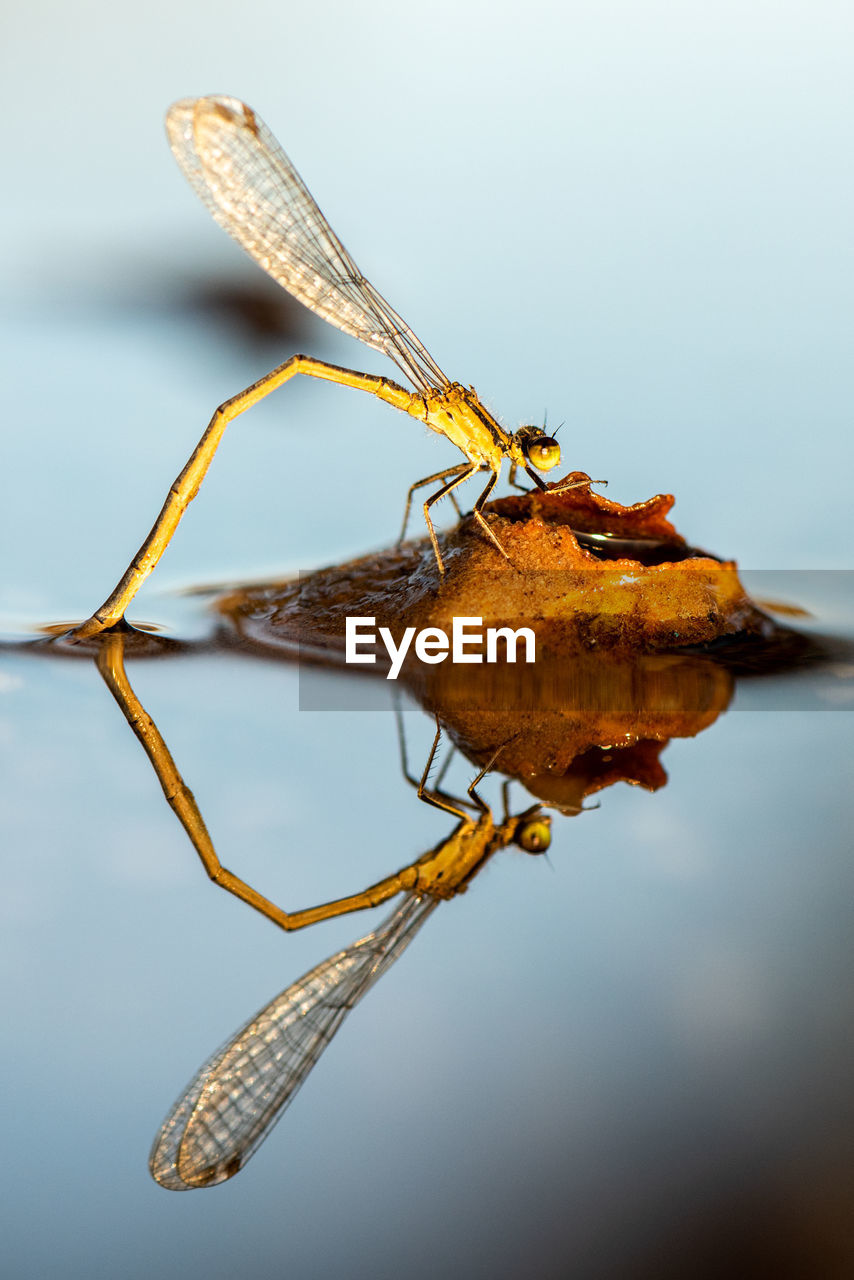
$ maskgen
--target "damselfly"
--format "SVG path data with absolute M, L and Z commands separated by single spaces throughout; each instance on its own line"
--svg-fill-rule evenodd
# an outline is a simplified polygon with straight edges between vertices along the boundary
M 407 869 L 363 894 L 331 905 L 330 914 L 372 905 L 404 889 L 410 890 L 390 916 L 373 932 L 319 964 L 266 1005 L 199 1069 L 172 1108 L 153 1143 L 149 1164 L 153 1178 L 169 1190 L 184 1190 L 222 1183 L 239 1171 L 275 1125 L 347 1015 L 400 955 L 441 900 L 458 894 L 494 853 L 513 843 L 532 854 L 544 853 L 550 844 L 550 820 L 536 804 L 515 816 L 508 811 L 508 783 L 503 788 L 504 820 L 498 823 L 475 788 L 490 766 L 481 770 L 468 789 L 468 800 L 454 799 L 439 790 L 429 791 L 425 785 L 439 739 L 438 729 L 419 789 L 421 798 L 459 815 L 460 821 L 449 837 Z M 477 816 L 468 815 L 461 806 L 475 810 Z
M 398 706 L 398 735 L 403 775 L 422 800 L 457 817 L 459 823 L 448 838 L 410 864 L 361 891 L 316 906 L 288 911 L 271 901 L 222 864 L 192 792 L 185 783 L 160 732 L 131 687 L 124 664 L 125 632 L 119 628 L 101 638 L 97 660 L 98 669 L 148 756 L 168 802 L 182 824 L 211 881 L 255 909 L 283 930 L 292 931 L 344 914 L 377 906 L 404 892 L 450 898 L 461 890 L 496 849 L 517 842 L 517 834 L 524 830 L 523 848 L 536 853 L 550 841 L 550 819 L 541 815 L 538 804 L 511 820 L 505 783 L 505 823 L 496 824 L 491 811 L 475 790 L 480 780 L 493 769 L 506 743 L 498 746 L 469 787 L 466 800 L 451 796 L 441 789 L 442 772 L 433 787 L 427 785 L 441 736 L 438 718 L 432 747 L 420 781 L 409 772 L 400 710 Z
M 478 525 L 505 558 L 507 554 L 482 511 L 507 458 L 512 482 L 521 467 L 541 490 L 546 487 L 536 471 L 550 471 L 560 464 L 560 445 L 543 428 L 528 425 L 508 433 L 482 403 L 474 389 L 448 379 L 413 332 L 357 268 L 275 138 L 251 108 L 231 96 L 209 96 L 176 102 L 167 113 L 167 131 L 171 148 L 186 178 L 214 217 L 272 277 L 317 315 L 391 359 L 414 387 L 413 392 L 385 377 L 353 371 L 299 353 L 223 404 L 215 412 L 195 451 L 174 483 L 153 528 L 112 594 L 90 619 L 75 631 L 78 639 L 93 635 L 119 622 L 137 591 L 159 561 L 191 499 L 196 495 L 228 423 L 298 373 L 365 391 L 409 414 L 458 446 L 466 460 L 428 476 L 409 487 L 402 537 L 405 533 L 413 493 L 424 485 L 440 484 L 422 506 L 440 575 L 445 571 L 429 509 L 479 471 L 491 473 L 472 510 Z

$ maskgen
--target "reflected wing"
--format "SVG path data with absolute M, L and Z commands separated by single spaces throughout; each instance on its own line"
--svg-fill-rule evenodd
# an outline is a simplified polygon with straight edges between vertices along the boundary
M 168 1189 L 182 1190 L 216 1184 L 233 1176 L 248 1160 L 273 1127 L 350 1010 L 403 951 L 437 903 L 434 899 L 409 897 L 376 931 L 318 965 L 269 1003 L 199 1070 L 164 1122 L 152 1149 L 148 1165 L 155 1180 Z
M 186 178 L 215 218 L 270 275 L 319 316 L 392 359 L 421 391 L 446 386 L 449 382 L 418 339 L 361 273 L 327 222 L 304 183 L 270 131 L 248 106 L 233 97 L 210 96 L 179 101 L 168 110 L 166 125 L 171 148 Z

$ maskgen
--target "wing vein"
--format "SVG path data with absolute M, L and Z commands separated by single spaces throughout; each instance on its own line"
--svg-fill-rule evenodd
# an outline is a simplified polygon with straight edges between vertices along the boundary
M 406 947 L 437 904 L 435 899 L 409 897 L 373 932 L 315 967 L 264 1007 L 201 1067 L 174 1105 L 155 1140 L 149 1163 L 153 1177 L 163 1186 L 177 1191 L 225 1181 L 242 1167 L 273 1128 L 349 1012 Z
M 318 316 L 391 358 L 419 390 L 428 391 L 448 386 L 449 381 L 417 337 L 362 274 L 330 226 L 290 160 L 267 127 L 248 106 L 229 96 L 212 96 L 175 102 L 167 116 L 167 132 L 173 153 L 186 178 L 216 220 L 266 272 Z

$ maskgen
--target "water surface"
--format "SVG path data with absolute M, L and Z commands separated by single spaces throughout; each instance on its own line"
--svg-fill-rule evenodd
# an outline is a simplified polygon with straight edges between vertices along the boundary
M 209 884 L 92 660 L 7 648 L 0 655 L 4 1116 L 3 1259 L 14 1276 L 256 1276 L 541 1275 L 850 1274 L 844 1240 L 851 1217 L 852 733 L 849 668 L 739 681 L 731 707 L 697 737 L 674 739 L 660 757 L 670 781 L 653 794 L 621 783 L 602 793 L 598 810 L 556 820 L 549 862 L 503 852 L 460 899 L 444 905 L 341 1030 L 276 1132 L 235 1180 L 219 1188 L 172 1196 L 149 1180 L 146 1155 L 166 1108 L 205 1057 L 275 992 L 371 926 L 344 918 L 289 937 Z M 851 20 L 846 6 L 734 6 L 667 8 L 617 3 L 528 12 L 438 7 L 392 15 L 385 6 L 323 8 L 325 71 L 318 83 L 318 17 L 261 4 L 255 25 L 191 3 L 134 14 L 98 3 L 85 12 L 47 4 L 16 13 L 6 44 L 11 197 L 4 205 L 3 634 L 15 641 L 95 608 L 133 553 L 214 406 L 296 350 L 383 373 L 377 361 L 287 306 L 270 329 L 234 295 L 256 297 L 257 276 L 182 188 L 160 132 L 171 99 L 209 90 L 243 94 L 278 132 L 350 250 L 454 378 L 473 383 L 505 424 L 564 419 L 563 450 L 624 503 L 674 491 L 676 524 L 693 543 L 738 558 L 754 591 L 809 609 L 799 627 L 851 639 L 851 592 L 822 576 L 851 569 Z M 419 804 L 399 772 L 395 720 L 388 710 L 306 712 L 295 667 L 201 647 L 173 659 L 128 661 L 128 674 L 197 798 L 223 862 L 289 908 L 361 888 L 447 837 L 447 818 Z M 174 589 L 310 569 L 392 541 L 408 484 L 445 463 L 447 451 L 389 410 L 341 389 L 295 385 L 230 431 L 205 487 L 134 615 L 194 643 L 210 633 L 202 602 Z M 417 710 L 405 716 L 412 766 L 427 756 L 433 724 Z M 457 759 L 449 778 L 464 789 L 472 767 Z M 767 570 L 808 574 L 768 585 Z

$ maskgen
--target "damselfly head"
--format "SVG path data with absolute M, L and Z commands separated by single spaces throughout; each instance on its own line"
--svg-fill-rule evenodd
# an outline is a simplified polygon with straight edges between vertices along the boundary
M 554 437 L 547 435 L 543 429 L 535 426 L 524 426 L 516 433 L 521 445 L 527 462 L 540 471 L 550 471 L 560 464 L 561 456 L 560 445 Z
M 514 839 L 515 844 L 529 854 L 543 854 L 549 849 L 551 841 L 551 818 L 540 813 L 527 819 L 521 823 Z

